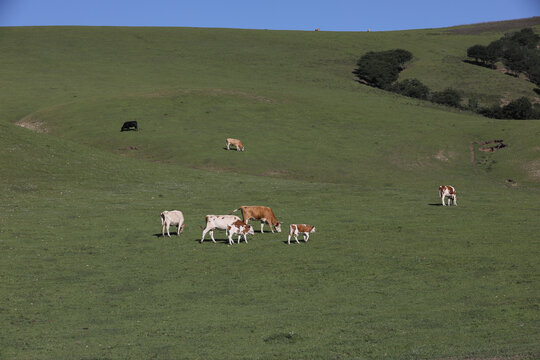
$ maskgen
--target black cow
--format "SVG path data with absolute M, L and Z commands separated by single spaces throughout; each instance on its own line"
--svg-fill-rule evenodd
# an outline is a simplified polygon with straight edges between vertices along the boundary
M 121 132 L 133 130 L 138 131 L 138 126 L 137 121 L 127 121 L 122 125 Z

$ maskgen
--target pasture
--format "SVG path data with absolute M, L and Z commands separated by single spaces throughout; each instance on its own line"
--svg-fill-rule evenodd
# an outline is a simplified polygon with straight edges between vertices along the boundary
M 358 85 L 352 73 L 357 59 L 365 52 L 403 47 L 416 56 L 402 77 L 417 77 L 437 91 L 447 83 L 486 101 L 500 97 L 534 96 L 533 86 L 517 79 L 458 61 L 470 45 L 499 38 L 501 31 L 464 34 L 448 28 L 382 33 L 343 33 L 164 28 L 0 28 L 1 63 L 0 155 L 0 359 L 532 359 L 540 356 L 539 309 L 540 122 L 495 120 Z M 283 233 L 260 233 L 257 221 L 248 242 L 228 246 L 224 232 L 216 232 L 218 243 L 199 243 L 205 214 L 226 214 L 242 205 L 269 205 L 283 224 Z M 160 211 L 182 209 L 187 227 L 181 236 L 161 237 Z M 318 227 L 307 243 L 287 245 L 289 223 L 309 223 Z M 441 207 L 437 187 L 452 184 L 458 192 L 458 207 Z M 473 143 L 501 138 L 509 146 L 493 153 L 481 153 Z M 246 152 L 225 151 L 225 137 L 241 138 Z M 120 132 L 123 122 L 137 120 L 139 131 Z

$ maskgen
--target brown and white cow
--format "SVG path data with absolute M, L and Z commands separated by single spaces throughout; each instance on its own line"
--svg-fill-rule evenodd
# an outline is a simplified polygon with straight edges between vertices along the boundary
M 445 197 L 448 197 L 448 206 L 450 206 L 450 202 L 452 198 L 453 202 L 453 205 L 457 206 L 457 195 L 456 190 L 451 186 L 447 185 L 443 185 L 439 187 L 439 196 L 441 197 L 442 205 L 445 206 Z
M 168 236 L 170 237 L 169 229 L 170 225 L 177 226 L 178 230 L 177 231 L 177 235 L 181 234 L 185 227 L 183 213 L 178 210 L 173 210 L 171 211 L 163 211 L 160 216 L 161 216 L 162 230 L 162 236 L 164 236 L 164 231 L 166 226 Z
M 238 234 L 238 239 L 237 241 L 239 245 L 241 237 L 243 234 L 245 242 L 247 243 L 247 240 L 246 235 L 249 234 L 253 235 L 254 231 L 252 226 L 245 223 L 240 220 L 237 220 L 232 224 L 227 227 L 227 228 L 229 235 L 228 237 L 229 241 L 229 245 L 235 244 L 232 238 L 233 235 Z
M 234 145 L 235 146 L 237 151 L 244 151 L 244 147 L 241 141 L 237 139 L 231 138 L 227 138 L 226 141 L 227 150 L 230 150 L 230 145 Z
M 231 214 L 241 209 L 243 219 L 246 224 L 252 219 L 261 221 L 261 234 L 263 231 L 264 223 L 268 223 L 273 234 L 274 232 L 274 226 L 278 233 L 282 232 L 281 231 L 281 224 L 276 218 L 271 208 L 263 206 L 241 206 L 241 207 L 231 212 Z
M 206 226 L 203 230 L 201 239 L 201 243 L 202 243 L 207 232 L 210 232 L 211 238 L 214 243 L 216 242 L 213 235 L 213 231 L 217 229 L 218 230 L 225 230 L 227 235 L 229 226 L 237 221 L 241 221 L 240 217 L 233 215 L 207 215 L 205 218 L 206 222 Z
M 311 233 L 315 233 L 315 227 L 310 225 L 304 224 L 291 224 L 288 239 L 288 244 L 290 244 L 290 240 L 292 235 L 294 235 L 297 244 L 298 242 L 299 244 L 298 237 L 299 233 L 303 234 L 304 241 L 307 242 L 309 238 L 309 234 Z

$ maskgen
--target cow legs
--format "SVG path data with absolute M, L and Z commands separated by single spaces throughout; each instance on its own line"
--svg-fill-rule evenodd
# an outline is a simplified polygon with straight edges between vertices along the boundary
M 203 231 L 201 239 L 200 243 L 201 241 L 201 244 L 204 240 L 204 238 L 206 234 L 209 230 L 208 228 L 205 228 Z
M 214 230 L 212 230 L 214 229 L 210 230 L 210 234 L 213 242 L 216 243 L 216 242 L 213 235 Z
M 290 244 L 290 241 L 292 234 L 291 232 L 288 237 L 288 244 Z
M 162 236 L 164 236 L 165 224 L 163 221 L 162 226 Z
M 166 226 L 168 237 L 170 237 L 170 231 L 169 233 L 170 225 L 171 224 L 167 223 Z
M 307 242 L 309 238 L 309 233 L 304 233 L 304 241 Z
M 264 222 L 262 220 L 261 223 L 261 233 L 263 233 Z
M 230 144 L 231 143 L 227 142 L 226 143 L 227 150 L 230 150 Z
M 441 197 L 442 201 L 442 205 L 445 206 L 446 206 L 445 201 L 445 196 L 443 196 Z
M 178 229 L 177 234 L 178 236 L 181 235 L 182 231 L 183 232 L 185 225 L 186 224 L 182 224 L 182 226 L 178 225 Z
M 457 195 L 454 195 L 453 200 L 453 205 L 456 206 L 457 206 Z

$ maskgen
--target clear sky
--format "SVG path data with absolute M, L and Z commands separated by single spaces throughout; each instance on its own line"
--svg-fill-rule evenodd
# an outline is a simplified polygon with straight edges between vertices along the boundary
M 540 16 L 540 0 L 338 0 L 159 0 L 0 0 L 0 26 L 72 25 L 109 26 L 150 26 L 207 27 L 285 30 L 312 30 L 316 28 L 328 31 L 380 31 L 430 28 Z

